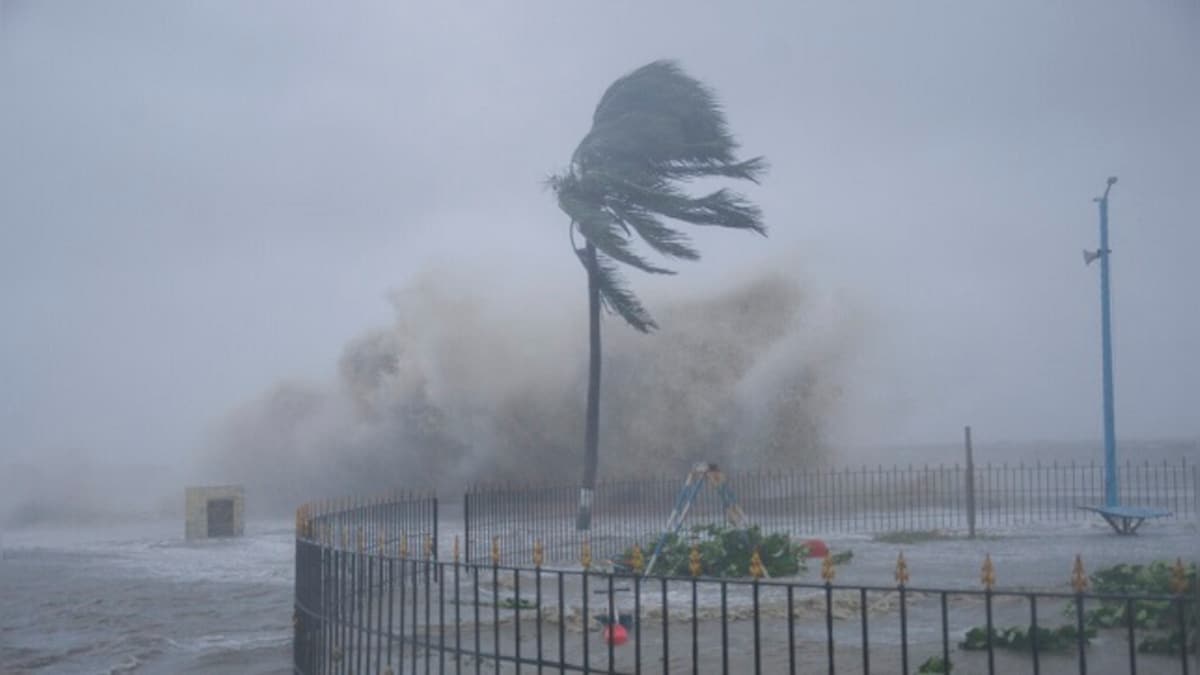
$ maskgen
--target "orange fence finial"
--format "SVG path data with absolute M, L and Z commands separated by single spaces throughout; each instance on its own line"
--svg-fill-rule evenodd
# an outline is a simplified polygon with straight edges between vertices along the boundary
M 996 582 L 995 568 L 989 552 L 985 557 L 981 570 L 981 582 L 985 589 L 989 591 L 992 590 Z
M 1077 593 L 1082 593 L 1087 590 L 1089 583 L 1088 577 L 1085 571 L 1082 560 L 1081 555 L 1077 553 L 1072 570 L 1071 582 L 1072 586 Z
M 1171 569 L 1170 589 L 1173 594 L 1180 595 L 1186 592 L 1189 586 L 1187 569 L 1180 556 Z
M 895 580 L 898 586 L 905 586 L 909 581 L 910 577 L 907 564 L 902 551 L 898 555 L 895 571 Z
M 703 571 L 703 567 L 698 544 L 693 543 L 689 555 L 689 571 L 693 577 L 700 577 Z
M 755 580 L 761 579 L 764 575 L 765 570 L 764 569 L 760 553 L 759 548 L 755 547 L 750 560 L 749 570 L 751 577 Z
M 836 575 L 836 569 L 832 555 L 829 551 L 827 551 L 822 564 L 821 577 L 827 584 L 832 583 Z

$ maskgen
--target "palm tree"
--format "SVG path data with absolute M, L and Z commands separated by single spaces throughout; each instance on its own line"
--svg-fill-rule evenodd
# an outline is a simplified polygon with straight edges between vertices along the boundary
M 696 261 L 700 256 L 687 237 L 665 221 L 743 229 L 766 235 L 760 209 L 741 195 L 724 189 L 694 197 L 683 189 L 690 180 L 720 177 L 757 181 L 767 167 L 763 157 L 740 161 L 734 156 L 738 146 L 728 129 L 726 120 L 712 90 L 685 73 L 675 62 L 654 61 L 615 81 L 604 93 L 594 113 L 592 128 L 576 148 L 567 171 L 550 179 L 561 209 L 569 216 L 572 246 L 587 272 L 590 358 L 587 398 L 584 469 L 576 529 L 590 530 L 591 500 L 597 476 L 601 366 L 600 308 L 617 314 L 638 331 L 649 332 L 658 327 L 638 298 L 628 289 L 618 270 L 619 263 L 653 274 L 674 274 L 670 269 L 654 264 L 631 248 L 635 237 L 666 258 Z M 583 247 L 577 244 L 576 234 L 583 239 Z

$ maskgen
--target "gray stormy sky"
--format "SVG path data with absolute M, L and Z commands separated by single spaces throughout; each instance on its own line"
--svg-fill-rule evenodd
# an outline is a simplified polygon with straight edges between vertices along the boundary
M 455 267 L 525 303 L 581 318 L 584 276 L 568 251 L 564 219 L 539 181 L 565 165 L 602 90 L 616 77 L 654 58 L 671 57 L 718 90 L 747 154 L 766 154 L 774 167 L 764 186 L 751 192 L 767 212 L 770 240 L 726 232 L 701 235 L 704 259 L 670 280 L 633 279 L 638 289 L 710 287 L 751 268 L 795 266 L 823 293 L 867 307 L 872 331 L 848 383 L 846 442 L 874 444 L 954 439 L 965 422 L 992 439 L 1091 438 L 1099 435 L 1098 270 L 1083 267 L 1079 250 L 1097 245 L 1095 197 L 1109 174 L 1120 175 L 1112 204 L 1119 435 L 1141 437 L 1200 436 L 1194 389 L 1200 380 L 1200 316 L 1192 261 L 1200 248 L 1195 201 L 1200 174 L 1200 6 L 1195 1 L 954 3 L 454 2 L 425 3 L 167 2 L 55 3 L 0 1 L 0 458 L 79 457 L 168 462 L 202 446 L 212 421 L 282 377 L 328 378 L 346 340 L 391 318 L 384 294 L 424 271 Z

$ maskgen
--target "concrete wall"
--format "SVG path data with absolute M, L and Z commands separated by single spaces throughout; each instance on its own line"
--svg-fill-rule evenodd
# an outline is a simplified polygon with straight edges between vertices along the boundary
M 242 536 L 244 532 L 244 492 L 242 486 L 195 486 L 186 488 L 185 495 L 186 502 L 185 511 L 185 535 L 187 540 L 203 539 L 208 538 L 208 501 L 215 499 L 233 499 L 233 522 L 234 536 Z

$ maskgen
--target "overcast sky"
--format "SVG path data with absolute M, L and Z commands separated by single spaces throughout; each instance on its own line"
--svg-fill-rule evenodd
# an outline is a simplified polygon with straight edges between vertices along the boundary
M 1079 251 L 1097 246 L 1097 197 L 1108 175 L 1121 176 L 1111 199 L 1118 433 L 1125 438 L 1200 436 L 1200 305 L 1194 260 L 1200 249 L 1200 5 L 1194 0 L 1139 2 L 848 3 L 564 2 L 377 3 L 223 2 L 0 3 L 0 459 L 55 455 L 160 462 L 185 457 L 204 444 L 213 421 L 281 378 L 328 378 L 347 339 L 391 319 L 385 293 L 421 273 L 454 267 L 484 285 L 517 287 L 523 304 L 560 303 L 564 312 L 583 313 L 584 279 L 567 246 L 565 221 L 540 181 L 566 164 L 602 91 L 616 77 L 655 58 L 673 58 L 717 90 L 747 154 L 767 154 L 773 168 L 764 185 L 750 194 L 764 206 L 771 238 L 705 232 L 702 261 L 653 286 L 711 287 L 749 268 L 799 267 L 816 289 L 866 308 L 873 332 L 849 389 L 847 416 L 864 422 L 846 441 L 877 444 L 955 439 L 964 423 L 996 439 L 1091 439 L 1101 434 L 1098 267 L 1085 268 Z

